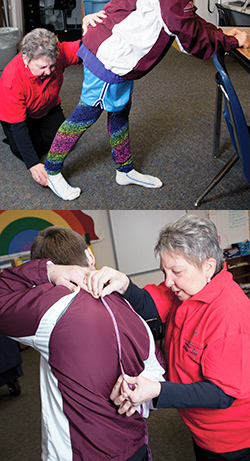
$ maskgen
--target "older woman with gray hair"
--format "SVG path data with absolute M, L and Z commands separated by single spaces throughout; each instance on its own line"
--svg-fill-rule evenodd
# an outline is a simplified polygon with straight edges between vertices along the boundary
M 65 68 L 73 64 L 78 66 L 81 61 L 76 54 L 79 48 L 80 40 L 72 42 L 65 42 L 59 43 L 55 34 L 45 29 L 40 28 L 30 31 L 23 39 L 21 45 L 21 52 L 10 61 L 4 69 L 0 81 L 1 102 L 0 107 L 0 120 L 6 137 L 5 141 L 9 146 L 14 155 L 23 160 L 35 181 L 44 186 L 48 185 L 47 173 L 40 159 L 48 150 L 59 127 L 65 119 L 60 103 L 59 93 L 63 82 L 63 73 Z
M 149 285 L 142 289 L 134 285 L 125 274 L 106 267 L 86 277 L 86 288 L 96 296 L 104 296 L 115 290 L 121 293 L 144 319 L 159 318 L 165 325 L 165 356 L 167 364 L 168 382 L 156 382 L 140 377 L 120 376 L 110 396 L 118 407 L 119 413 L 126 413 L 128 417 L 135 411 L 136 406 L 152 398 L 155 408 L 176 408 L 192 433 L 196 461 L 217 460 L 234 460 L 247 461 L 250 457 L 250 301 L 227 270 L 215 225 L 209 219 L 201 219 L 195 216 L 185 215 L 176 221 L 167 225 L 160 233 L 155 250 L 160 259 L 160 265 L 165 280 L 159 286 Z

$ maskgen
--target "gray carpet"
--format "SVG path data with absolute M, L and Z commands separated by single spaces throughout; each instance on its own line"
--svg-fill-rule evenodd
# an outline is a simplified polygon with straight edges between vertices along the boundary
M 0 457 L 1 461 L 39 461 L 41 458 L 41 439 L 40 410 L 39 379 L 39 354 L 31 348 L 22 351 L 21 354 L 23 362 L 22 365 L 24 375 L 18 380 L 21 388 L 21 394 L 17 397 L 10 396 L 7 386 L 0 387 Z
M 130 140 L 135 168 L 142 172 L 159 176 L 164 183 L 164 188 L 153 190 L 135 186 L 118 186 L 115 181 L 115 167 L 111 156 L 106 126 L 106 116 L 104 112 L 98 122 L 85 133 L 65 162 L 64 175 L 72 186 L 81 186 L 82 194 L 79 199 L 71 202 L 63 201 L 57 197 L 47 188 L 43 188 L 34 182 L 22 163 L 11 154 L 7 145 L 0 142 L 0 209 L 186 209 L 193 209 L 195 200 L 233 152 L 228 132 L 223 120 L 221 140 L 221 158 L 212 159 L 212 146 L 215 100 L 215 68 L 212 61 L 203 61 L 188 55 L 181 53 L 172 47 L 161 63 L 148 75 L 135 83 L 133 102 L 130 118 Z M 233 169 L 209 195 L 200 209 L 245 209 L 249 208 L 250 185 L 245 178 L 239 161 Z M 82 79 L 82 68 L 70 67 L 65 72 L 65 79 L 61 94 L 65 116 L 69 115 L 76 105 L 80 95 Z M 240 99 L 246 118 L 250 119 L 250 105 L 248 94 L 249 74 L 228 56 L 226 62 L 233 83 Z M 4 136 L 0 129 L 0 140 Z
M 17 397 L 12 397 L 8 391 L 7 386 L 0 387 L 0 461 L 39 461 L 41 458 L 40 409 L 39 384 L 39 354 L 31 348 L 21 351 L 23 362 L 23 369 L 24 375 L 19 380 L 21 388 L 21 394 Z M 153 461 L 195 461 L 192 448 L 192 443 L 190 433 L 179 416 L 176 410 L 162 410 L 152 411 L 148 420 L 149 442 L 153 458 Z

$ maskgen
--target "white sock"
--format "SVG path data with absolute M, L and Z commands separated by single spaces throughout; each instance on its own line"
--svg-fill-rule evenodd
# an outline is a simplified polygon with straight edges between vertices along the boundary
M 133 169 L 127 173 L 125 172 L 116 171 L 116 180 L 117 184 L 122 185 L 126 185 L 133 184 L 141 186 L 148 188 L 158 188 L 162 187 L 163 183 L 162 182 L 159 178 L 149 175 L 142 174 Z
M 64 200 L 73 200 L 79 197 L 81 193 L 81 189 L 77 187 L 71 187 L 67 182 L 61 173 L 59 173 L 55 175 L 48 175 L 48 186 L 56 195 Z

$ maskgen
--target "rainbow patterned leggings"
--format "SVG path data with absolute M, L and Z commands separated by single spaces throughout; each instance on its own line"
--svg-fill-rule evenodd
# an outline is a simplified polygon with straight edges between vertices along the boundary
M 91 107 L 80 101 L 75 109 L 72 113 L 61 125 L 53 141 L 45 163 L 45 168 L 48 174 L 55 175 L 62 171 L 64 160 L 85 131 L 97 121 L 103 111 L 101 107 Z M 112 155 L 116 165 L 116 169 L 122 172 L 127 172 L 132 170 L 133 166 L 130 149 L 129 132 L 129 125 L 128 121 L 131 104 L 130 100 L 125 107 L 121 111 L 115 112 L 108 112 L 108 132 L 110 140 Z

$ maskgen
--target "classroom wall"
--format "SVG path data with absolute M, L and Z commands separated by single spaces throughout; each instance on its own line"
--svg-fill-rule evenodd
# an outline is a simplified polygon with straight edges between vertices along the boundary
M 195 5 L 198 9 L 196 13 L 207 21 L 215 25 L 217 25 L 217 9 L 215 5 L 216 1 L 217 0 L 194 0 Z M 218 0 L 216 2 L 220 3 Z

